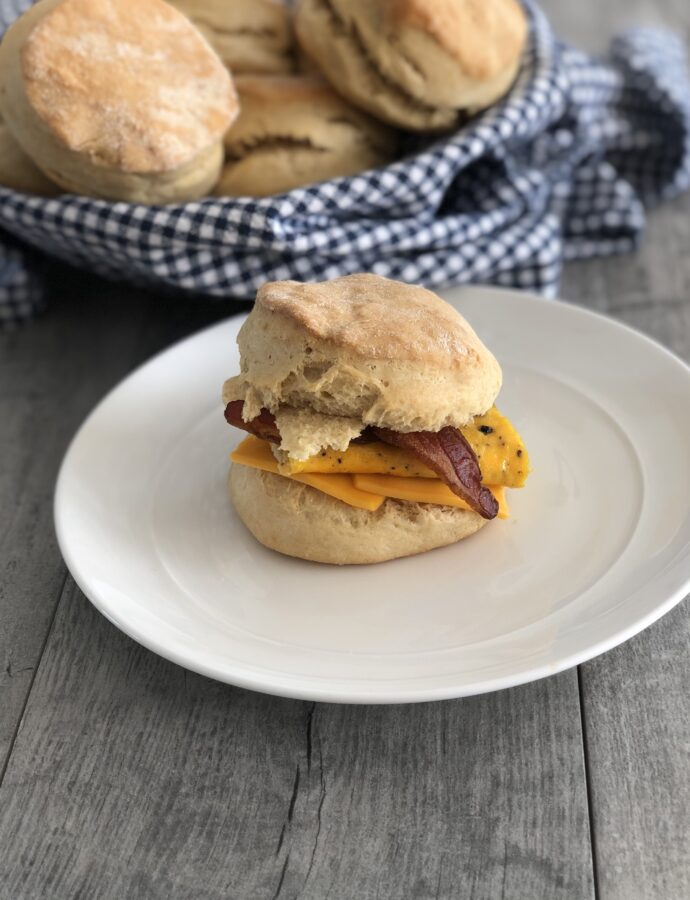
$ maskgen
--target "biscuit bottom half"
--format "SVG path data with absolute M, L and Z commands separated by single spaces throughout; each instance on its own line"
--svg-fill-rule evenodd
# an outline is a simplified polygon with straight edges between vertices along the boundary
M 420 553 L 456 542 L 474 533 L 487 522 L 473 511 L 444 506 L 388 499 L 374 512 L 350 506 L 309 486 L 279 475 L 242 465 L 232 464 L 228 480 L 230 497 L 239 516 L 254 537 L 267 547 L 283 554 L 312 561 L 339 565 L 375 563 Z

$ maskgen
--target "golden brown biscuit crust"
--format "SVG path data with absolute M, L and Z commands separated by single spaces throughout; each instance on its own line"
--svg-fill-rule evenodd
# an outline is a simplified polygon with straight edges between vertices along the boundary
M 519 56 L 523 48 L 527 29 L 525 16 L 517 0 L 417 0 L 390 0 L 387 11 L 391 29 L 410 28 L 424 32 L 437 41 L 440 46 L 456 59 L 466 74 L 473 79 L 488 80 L 497 76 Z
M 222 60 L 234 74 L 245 73 L 279 74 L 292 72 L 295 68 L 294 47 L 290 13 L 285 3 L 280 0 L 171 0 L 172 4 L 187 15 L 210 42 Z
M 0 116 L 0 185 L 19 191 L 50 197 L 57 195 L 60 191 L 56 184 L 51 182 L 23 151 L 12 135 Z
M 122 171 L 140 173 L 169 171 L 185 164 L 210 145 L 221 138 L 236 113 L 237 104 L 230 77 L 221 62 L 187 18 L 161 0 L 150 0 L 138 5 L 134 16 L 131 0 L 64 0 L 56 5 L 49 4 L 21 48 L 21 70 L 27 102 L 46 128 L 67 148 L 87 155 L 92 162 Z
M 241 107 L 240 117 L 225 137 L 226 164 L 215 193 L 221 196 L 265 196 L 283 192 L 308 183 L 352 174 L 384 164 L 393 157 L 397 148 L 397 133 L 346 102 L 322 79 L 306 76 L 239 76 L 236 81 Z
M 291 281 L 267 283 L 258 290 L 256 305 L 292 320 L 310 335 L 350 354 L 373 360 L 387 360 L 446 369 L 486 368 L 494 360 L 467 321 L 452 307 L 429 290 L 367 273 L 361 273 L 314 284 L 305 284 Z
M 378 63 L 370 54 L 362 35 L 355 27 L 350 17 L 341 18 L 337 9 L 327 0 L 300 0 L 295 21 L 296 34 L 302 53 L 329 81 L 337 91 L 357 106 L 374 114 L 383 121 L 412 130 L 437 131 L 451 128 L 457 119 L 457 109 L 437 106 L 422 100 L 403 90 L 383 72 Z
M 295 28 L 300 45 L 338 91 L 358 105 L 389 122 L 414 130 L 442 130 L 454 126 L 460 111 L 474 112 L 490 105 L 506 92 L 516 75 L 527 32 L 526 18 L 518 0 L 381 0 L 375 4 L 366 0 L 299 0 Z
M 501 387 L 501 367 L 460 314 L 434 294 L 421 288 L 368 274 L 358 274 L 321 283 L 275 282 L 260 287 L 255 306 L 238 335 L 242 374 L 226 383 L 225 401 L 240 399 L 245 403 L 243 416 L 247 421 L 265 408 L 275 413 L 282 405 L 334 416 L 353 417 L 365 423 L 403 432 L 437 431 L 448 425 L 459 428 L 491 407 Z
M 407 502 L 388 499 L 374 512 L 354 508 L 308 486 L 284 477 L 233 463 L 229 476 L 229 494 L 238 515 L 255 538 L 269 548 L 287 555 L 312 561 L 339 565 L 376 563 L 424 552 L 454 543 L 478 531 L 487 522 L 475 512 L 451 507 Z

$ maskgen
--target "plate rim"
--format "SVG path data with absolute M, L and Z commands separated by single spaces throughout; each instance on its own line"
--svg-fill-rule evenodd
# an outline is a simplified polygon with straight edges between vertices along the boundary
M 437 685 L 378 690 L 370 685 L 364 690 L 351 681 L 345 690 L 334 683 L 342 679 L 332 677 L 330 686 L 305 683 L 304 676 L 285 673 L 277 681 L 274 670 L 262 666 L 250 671 L 244 663 L 235 663 L 243 670 L 230 673 L 192 653 L 178 652 L 117 613 L 83 574 L 83 568 L 72 551 L 61 512 L 67 472 L 74 449 L 91 422 L 116 393 L 124 389 L 145 369 L 156 364 L 161 358 L 210 333 L 227 327 L 229 322 L 246 319 L 248 312 L 239 312 L 177 340 L 138 365 L 107 392 L 88 413 L 68 444 L 59 468 L 54 490 L 53 519 L 59 549 L 70 575 L 91 604 L 114 626 L 148 650 L 177 665 L 226 684 L 275 696 L 305 701 L 376 705 L 427 702 L 461 698 L 514 687 L 560 673 L 590 660 L 618 646 L 646 629 L 676 606 L 690 591 L 690 566 L 681 584 L 651 610 L 630 621 L 612 634 L 554 662 L 528 667 L 520 672 L 475 680 L 466 686 Z M 564 309 L 577 317 L 594 318 L 647 344 L 672 362 L 690 382 L 690 365 L 654 338 L 604 313 L 563 300 L 547 298 L 531 292 L 488 285 L 465 285 L 438 290 L 442 297 L 457 301 L 463 292 L 517 296 L 520 301 Z

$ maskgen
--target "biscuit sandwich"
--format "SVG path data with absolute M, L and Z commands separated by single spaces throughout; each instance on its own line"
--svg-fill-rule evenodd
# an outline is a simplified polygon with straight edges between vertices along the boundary
M 235 79 L 242 111 L 225 138 L 225 164 L 214 194 L 221 196 L 265 196 L 281 193 L 306 184 L 352 174 L 386 164 L 394 157 L 397 147 L 397 134 L 393 129 L 354 107 L 336 93 L 325 80 L 307 76 L 245 76 Z
M 517 73 L 527 33 L 526 16 L 518 0 L 298 0 L 295 27 L 299 45 L 339 92 L 362 108 L 395 125 L 411 130 L 429 131 L 450 129 L 457 123 L 460 113 L 471 114 L 492 105 L 509 89 Z
M 218 177 L 223 159 L 223 136 L 239 110 L 230 74 L 203 36 L 183 14 L 161 0 L 133 4 L 128 0 L 42 0 L 29 9 L 9 28 L 0 45 L 0 104 L 7 127 L 26 154 L 51 181 L 68 191 L 106 199 L 156 204 L 188 201 L 209 194 Z
M 265 546 L 290 556 L 331 564 L 373 563 L 422 552 L 467 538 L 494 518 L 508 516 L 504 489 L 522 487 L 529 471 L 528 453 L 514 426 L 493 406 L 502 382 L 501 367 L 459 312 L 428 290 L 367 274 L 356 274 L 315 285 L 290 281 L 267 283 L 258 291 L 255 306 L 238 334 L 241 373 L 225 382 L 223 394 L 226 422 L 249 433 L 231 455 L 229 490 L 236 512 L 253 535 Z
M 171 0 L 172 4 L 188 16 L 209 41 L 225 64 L 234 74 L 245 73 L 282 74 L 294 71 L 293 37 L 289 9 L 282 0 Z

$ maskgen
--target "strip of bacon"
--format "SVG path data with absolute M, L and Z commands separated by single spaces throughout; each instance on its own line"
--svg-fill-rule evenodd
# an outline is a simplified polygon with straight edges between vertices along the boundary
M 258 437 L 274 443 L 280 443 L 281 439 L 273 414 L 266 409 L 262 409 L 260 415 L 249 421 L 244 421 L 242 417 L 243 400 L 229 402 L 225 409 L 225 418 L 229 424 L 253 434 Z
M 475 454 L 470 445 L 458 429 L 451 427 L 445 427 L 439 432 L 424 432 L 400 433 L 388 429 L 374 427 L 373 431 L 378 438 L 386 443 L 402 448 L 411 453 L 439 475 L 440 479 L 475 511 L 485 519 L 494 519 L 498 512 L 498 503 L 490 490 L 481 484 L 481 471 Z
M 368 440 L 372 434 L 382 441 L 405 449 L 437 473 L 442 481 L 474 510 L 486 519 L 493 519 L 498 513 L 498 504 L 492 493 L 481 484 L 481 471 L 474 451 L 458 429 L 447 427 L 438 432 L 424 432 L 400 433 L 388 429 L 375 427 L 367 428 L 359 440 Z M 225 414 L 227 422 L 256 436 L 274 443 L 280 443 L 281 438 L 273 414 L 263 408 L 258 416 L 247 422 L 242 417 L 243 401 L 237 400 L 226 405 Z
M 258 416 L 252 420 L 246 421 L 242 418 L 243 400 L 229 402 L 225 409 L 225 418 L 229 424 L 274 443 L 280 443 L 281 437 L 273 415 L 269 410 L 263 408 Z M 367 443 L 375 440 L 370 428 L 366 428 L 358 437 L 354 439 L 352 443 Z

